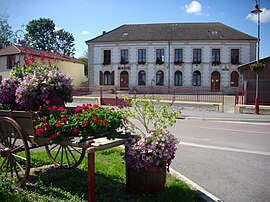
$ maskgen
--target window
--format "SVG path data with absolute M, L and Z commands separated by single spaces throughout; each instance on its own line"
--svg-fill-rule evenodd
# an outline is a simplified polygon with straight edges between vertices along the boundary
M 239 49 L 231 49 L 231 64 L 240 64 L 239 57 Z
M 158 72 L 157 70 L 156 77 L 156 85 L 161 86 L 165 85 L 164 84 L 164 75 L 163 71 L 159 70 Z
M 230 85 L 232 87 L 238 87 L 239 85 L 239 75 L 237 71 L 233 71 L 231 74 Z
M 156 64 L 164 64 L 164 49 L 156 49 Z
M 201 49 L 193 49 L 193 64 L 200 64 L 201 62 Z
M 193 86 L 201 86 L 201 73 L 199 71 L 195 71 L 193 74 Z
M 16 64 L 15 60 L 16 56 L 14 55 L 11 55 L 7 56 L 7 69 L 12 69 Z
M 220 49 L 212 49 L 212 65 L 219 65 L 220 63 Z
M 177 86 L 182 86 L 182 72 L 180 71 L 176 71 L 175 74 L 174 81 L 174 85 Z
M 174 64 L 179 65 L 181 65 L 183 62 L 183 49 L 175 49 L 175 59 Z
M 104 50 L 104 58 L 103 65 L 107 65 L 111 64 L 111 50 Z
M 139 70 L 138 77 L 138 85 L 146 85 L 146 75 L 145 71 L 141 70 L 140 72 Z
M 104 85 L 111 85 L 112 84 L 112 80 L 111 73 L 109 71 L 105 71 L 104 76 Z
M 128 49 L 122 49 L 121 52 L 121 59 L 120 63 L 123 64 L 128 64 L 129 63 L 128 58 Z
M 138 52 L 138 64 L 145 64 L 146 62 L 146 49 L 139 49 Z

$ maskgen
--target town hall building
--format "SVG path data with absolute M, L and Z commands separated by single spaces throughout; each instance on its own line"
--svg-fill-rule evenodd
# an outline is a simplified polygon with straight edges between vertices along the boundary
M 221 23 L 164 23 L 160 24 L 135 24 L 123 25 L 115 29 L 108 32 L 104 31 L 102 35 L 87 41 L 89 64 L 88 63 L 89 86 L 109 86 L 118 87 L 123 89 L 130 88 L 156 86 L 154 87 L 179 88 L 191 88 L 205 89 L 215 91 L 223 90 L 229 93 L 241 88 L 241 79 L 237 68 L 239 65 L 247 63 L 256 59 L 256 38 L 225 25 Z

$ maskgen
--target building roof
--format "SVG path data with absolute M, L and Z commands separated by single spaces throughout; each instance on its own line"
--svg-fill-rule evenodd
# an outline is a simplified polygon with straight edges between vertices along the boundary
M 59 60 L 67 61 L 71 62 L 84 64 L 85 63 L 75 58 L 64 55 L 56 54 L 55 52 L 45 51 L 33 48 L 23 46 L 21 45 L 13 44 L 9 46 L 8 47 L 0 49 L 0 56 L 12 55 L 17 54 L 26 54 L 27 51 L 30 51 L 33 55 L 37 56 L 41 56 L 42 54 L 46 57 L 44 58 L 49 58 Z
M 239 31 L 221 23 L 216 22 L 212 23 L 174 23 L 152 24 L 131 24 L 123 25 L 115 29 L 101 35 L 93 39 L 86 41 L 86 43 L 97 42 L 111 42 L 134 41 L 166 41 L 170 40 L 173 41 L 202 40 L 256 40 L 256 38 L 254 37 Z

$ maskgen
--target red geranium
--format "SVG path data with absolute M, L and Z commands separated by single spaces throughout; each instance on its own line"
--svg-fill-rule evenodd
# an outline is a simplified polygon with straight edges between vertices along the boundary
M 68 119 L 66 117 L 62 117 L 60 121 L 60 122 L 65 123 Z

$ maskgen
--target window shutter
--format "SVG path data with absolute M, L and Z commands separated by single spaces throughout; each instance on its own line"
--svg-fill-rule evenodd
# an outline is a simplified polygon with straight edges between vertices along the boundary
M 114 85 L 114 71 L 112 71 L 111 74 L 111 79 L 112 83 L 110 84 Z
M 100 85 L 104 85 L 103 80 L 103 73 L 104 72 L 100 71 Z

